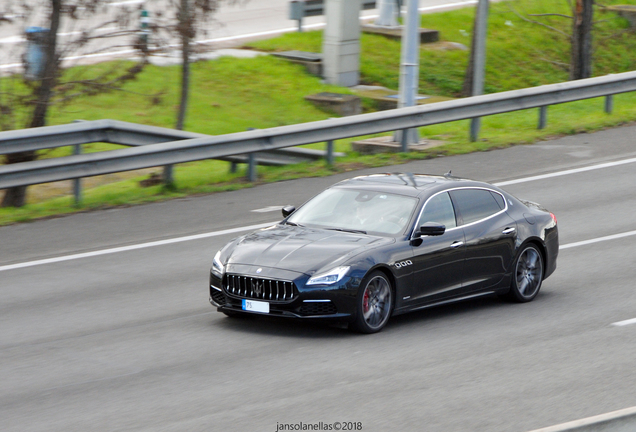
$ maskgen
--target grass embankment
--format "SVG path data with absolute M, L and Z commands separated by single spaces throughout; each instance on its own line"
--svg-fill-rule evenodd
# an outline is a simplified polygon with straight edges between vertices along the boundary
M 325 119 L 332 116 L 315 108 L 303 99 L 305 95 L 323 91 L 349 92 L 345 89 L 325 85 L 299 67 L 273 57 L 260 57 L 253 59 L 226 58 L 194 64 L 192 68 L 192 91 L 186 126 L 188 130 L 214 135 Z M 480 140 L 474 143 L 468 141 L 468 120 L 421 128 L 422 137 L 444 140 L 447 144 L 422 154 L 406 154 L 362 156 L 350 152 L 349 139 L 336 142 L 337 151 L 349 151 L 348 157 L 339 159 L 335 168 L 326 168 L 322 162 L 284 167 L 259 167 L 259 181 L 267 182 L 304 176 L 327 175 L 333 172 L 363 167 L 393 164 L 410 159 L 485 150 L 618 125 L 636 119 L 636 95 L 626 94 L 615 97 L 613 115 L 603 113 L 603 99 L 591 100 L 550 107 L 547 128 L 537 131 L 537 109 L 483 118 Z M 486 92 L 497 92 L 568 80 L 569 46 L 565 37 L 544 27 L 522 20 L 511 8 L 522 14 L 568 13 L 566 1 L 540 0 L 518 0 L 491 4 L 487 48 Z M 62 124 L 78 119 L 91 120 L 107 118 L 172 128 L 178 102 L 179 68 L 150 66 L 122 91 L 79 99 L 61 109 L 53 108 L 49 124 Z M 215 160 L 177 165 L 175 172 L 176 188 L 167 190 L 161 186 L 142 188 L 138 186 L 139 177 L 87 189 L 80 209 L 147 202 L 195 194 L 246 187 L 243 170 L 231 174 L 226 163 Z M 439 29 L 443 42 L 421 47 L 420 93 L 456 97 L 461 90 L 468 51 L 449 48 L 448 41 L 469 45 L 474 11 L 473 7 L 453 11 L 422 16 L 422 27 Z M 636 41 L 627 21 L 611 13 L 596 13 L 594 75 L 617 73 L 634 69 L 636 60 L 630 53 L 636 52 Z M 361 83 L 398 89 L 400 43 L 379 36 L 363 34 L 361 40 Z M 71 197 L 66 194 L 52 199 L 30 199 L 28 205 L 20 209 L 0 209 L 0 224 L 75 211 Z M 321 51 L 322 31 L 287 34 L 277 38 L 251 43 L 248 47 L 265 51 L 300 50 L 317 52 Z M 572 21 L 556 17 L 530 17 L 568 33 Z M 100 151 L 118 147 L 104 144 L 92 144 L 85 151 Z M 67 148 L 47 152 L 44 158 L 70 154 L 71 150 Z M 627 2 L 610 0 L 605 5 Z

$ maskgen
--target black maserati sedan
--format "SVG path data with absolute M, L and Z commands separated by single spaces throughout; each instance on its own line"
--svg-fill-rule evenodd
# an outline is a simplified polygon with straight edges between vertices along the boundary
M 311 199 L 297 209 L 290 206 L 282 209 L 284 219 L 279 223 L 232 240 L 214 256 L 210 274 L 210 302 L 226 315 L 259 314 L 289 318 L 348 322 L 350 328 L 363 333 L 379 332 L 392 316 L 441 304 L 495 294 L 520 302 L 529 302 L 537 296 L 543 280 L 555 271 L 559 245 L 556 217 L 538 204 L 521 200 L 490 184 L 455 177 L 412 174 L 408 173 L 360 176 L 337 183 Z

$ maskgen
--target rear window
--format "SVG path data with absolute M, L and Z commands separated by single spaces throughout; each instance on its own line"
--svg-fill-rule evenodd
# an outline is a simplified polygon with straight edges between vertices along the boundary
M 464 189 L 460 190 L 455 190 L 451 192 L 453 202 L 460 215 L 464 225 L 484 219 L 502 210 L 502 208 L 494 196 L 490 191 L 482 189 Z

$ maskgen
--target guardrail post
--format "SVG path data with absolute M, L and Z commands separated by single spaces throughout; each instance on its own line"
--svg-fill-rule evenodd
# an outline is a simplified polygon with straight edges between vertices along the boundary
M 248 181 L 251 182 L 255 182 L 257 178 L 257 172 L 256 167 L 257 169 L 256 153 L 249 153 L 248 156 Z
M 481 122 L 481 118 L 477 117 L 478 118 L 473 118 L 471 119 L 470 128 L 470 141 L 473 142 L 477 141 L 479 136 L 480 126 Z
M 332 140 L 328 140 L 326 144 L 326 152 L 327 152 L 326 156 L 326 160 L 327 166 L 332 167 L 334 164 L 334 141 Z
M 230 169 L 230 173 L 235 173 L 237 172 L 238 164 L 237 162 L 231 162 Z
M 80 206 L 81 202 L 81 191 L 82 193 L 81 186 L 81 178 L 77 178 L 73 180 L 73 191 L 75 202 L 75 206 Z M 74 149 L 73 154 L 76 155 L 80 155 L 82 152 L 81 144 L 76 144 L 78 145 L 74 145 Z
M 547 106 L 543 106 L 539 107 L 539 112 L 538 129 L 540 130 L 545 128 L 547 124 Z
M 607 95 L 605 98 L 605 105 L 604 109 L 605 113 L 610 114 L 612 113 L 613 109 L 613 95 Z
M 163 175 L 163 183 L 166 185 L 170 185 L 174 182 L 173 175 L 173 165 L 166 165 L 164 166 Z

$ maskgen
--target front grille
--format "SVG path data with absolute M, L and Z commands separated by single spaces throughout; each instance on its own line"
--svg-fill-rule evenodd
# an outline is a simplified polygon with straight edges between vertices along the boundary
M 336 314 L 337 312 L 336 306 L 332 302 L 306 302 L 300 307 L 299 311 L 301 315 L 309 316 L 314 315 L 327 315 Z
M 229 294 L 241 297 L 262 300 L 288 302 L 297 297 L 297 291 L 293 282 L 289 281 L 275 280 L 229 274 L 226 276 L 225 291 Z
M 213 301 L 219 305 L 224 305 L 226 302 L 224 294 L 222 292 L 213 288 L 209 291 Z

